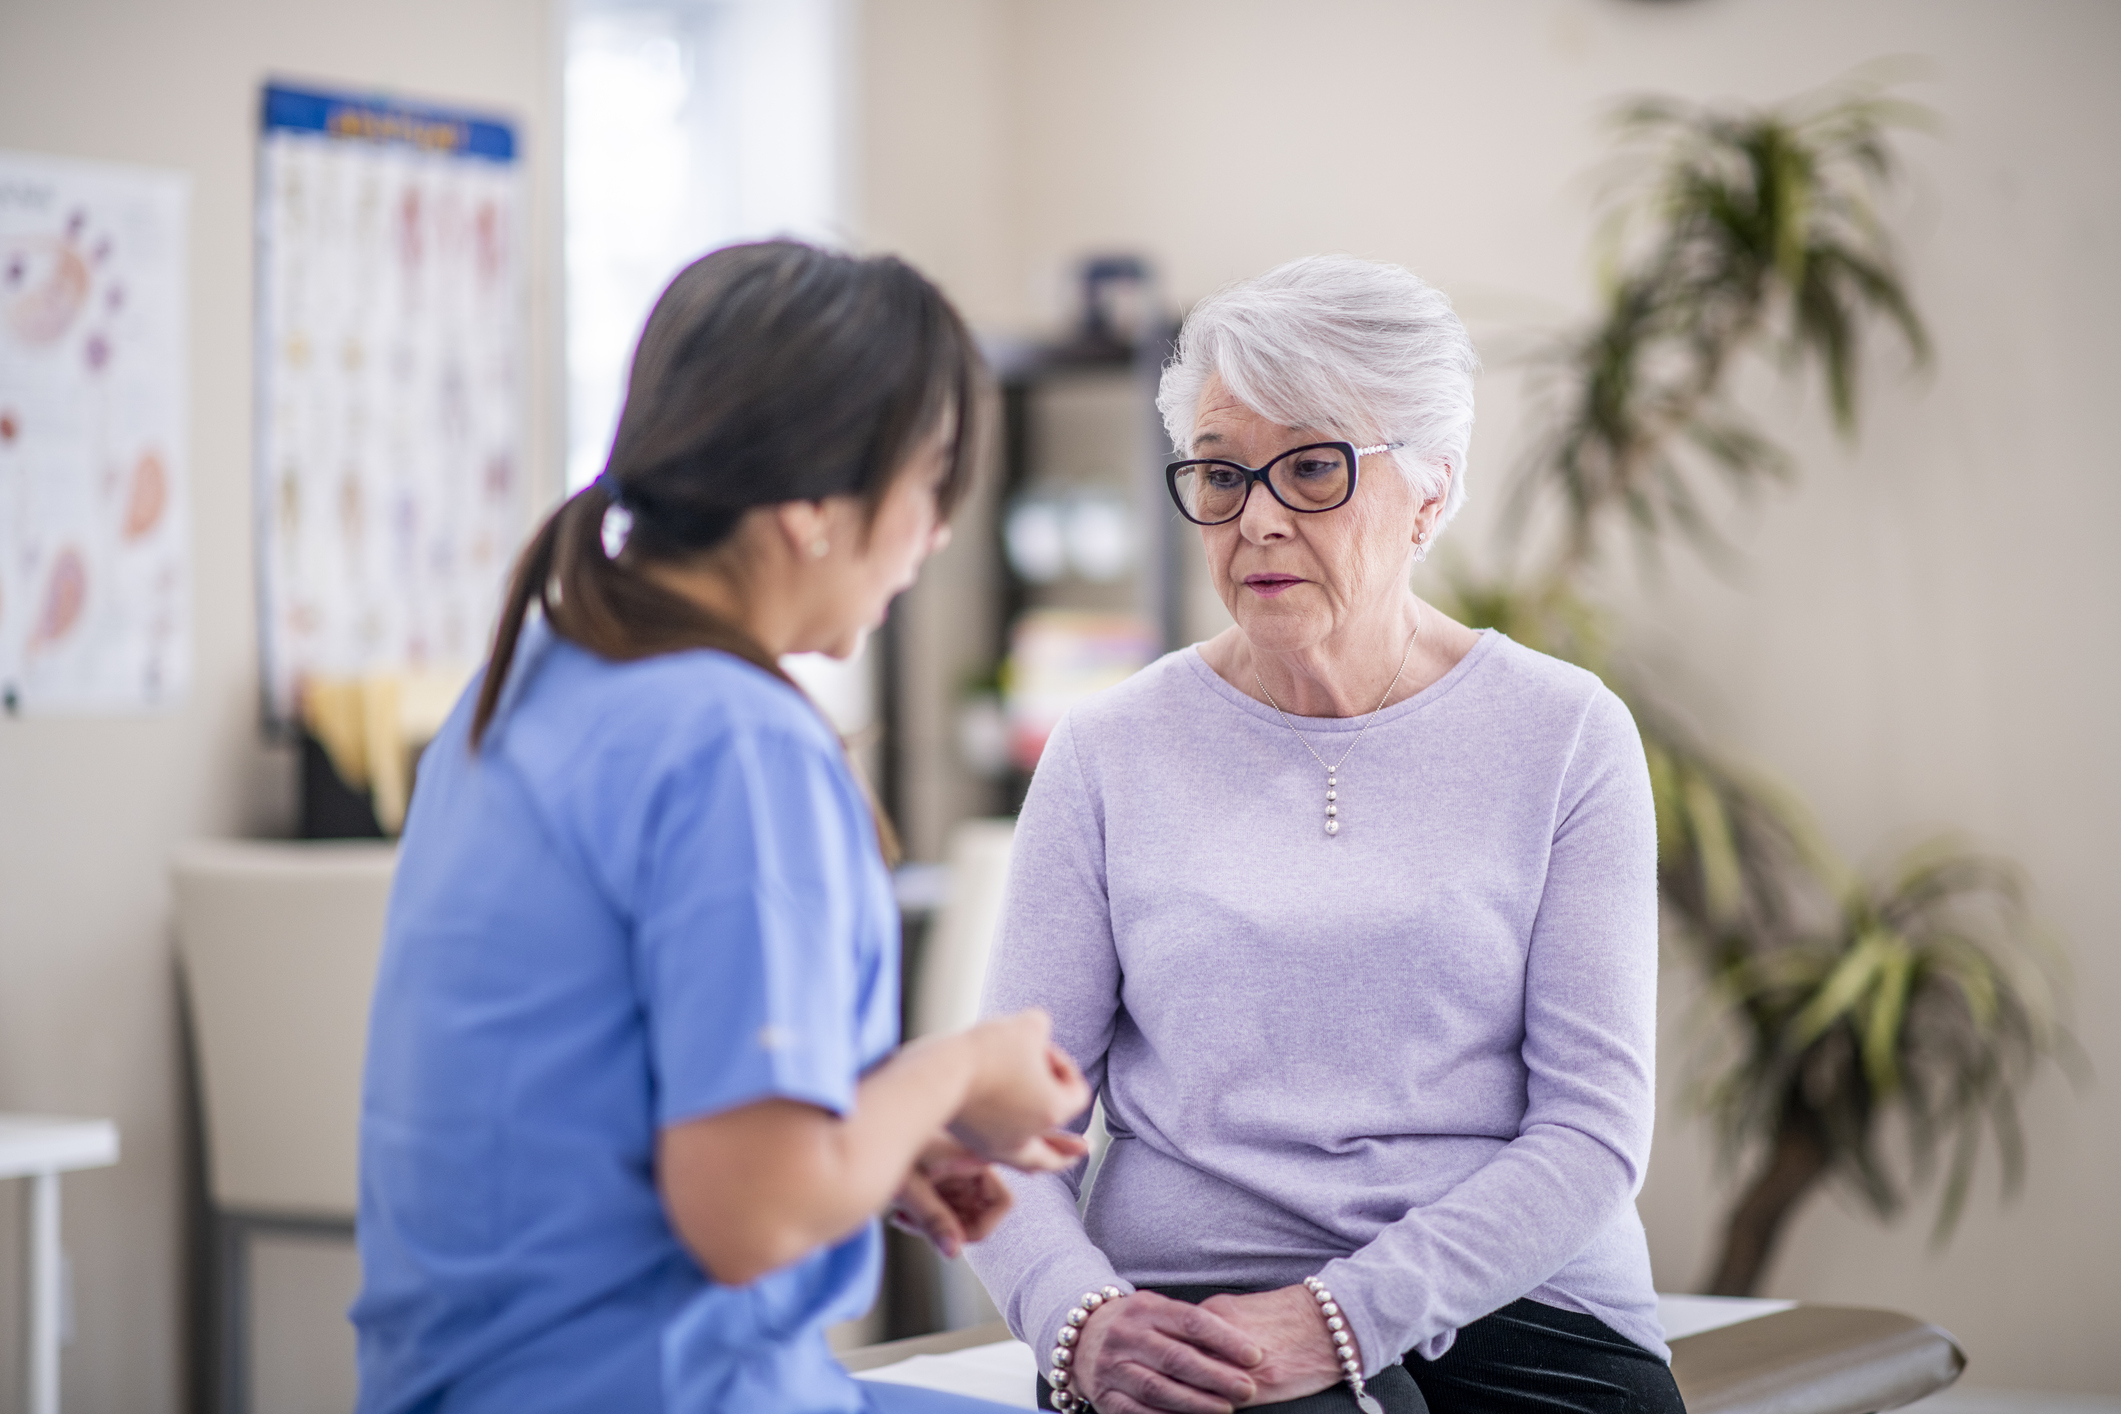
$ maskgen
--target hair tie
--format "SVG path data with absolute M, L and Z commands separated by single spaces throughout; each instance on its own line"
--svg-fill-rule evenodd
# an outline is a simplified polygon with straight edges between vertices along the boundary
M 608 502 L 615 506 L 624 506 L 625 498 L 622 486 L 613 472 L 607 468 L 598 476 L 593 484 L 604 494 Z

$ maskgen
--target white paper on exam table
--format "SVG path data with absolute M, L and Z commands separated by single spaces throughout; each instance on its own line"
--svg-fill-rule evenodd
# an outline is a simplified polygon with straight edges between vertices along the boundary
M 1791 1300 L 1659 1294 L 1658 1313 L 1668 1342 L 1786 1310 L 1799 1304 Z
M 856 1378 L 935 1389 L 1023 1409 L 1035 1408 L 1035 1380 L 1038 1370 L 1029 1347 L 1018 1341 L 1005 1341 L 940 1355 L 922 1355 L 858 1374 Z M 1659 1313 L 1668 1341 L 1790 1309 L 1796 1302 L 1779 1300 L 1659 1295 Z
M 921 1387 L 985 1400 L 1011 1407 L 1035 1410 L 1035 1387 L 1038 1370 L 1028 1345 L 1011 1340 L 940 1355 L 922 1355 L 855 1375 L 858 1379 Z

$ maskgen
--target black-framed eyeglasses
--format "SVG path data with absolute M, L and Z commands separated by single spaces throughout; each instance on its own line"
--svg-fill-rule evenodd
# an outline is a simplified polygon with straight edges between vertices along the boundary
M 1187 520 L 1206 527 L 1226 523 L 1241 515 L 1254 485 L 1263 482 L 1279 504 L 1303 515 L 1322 513 L 1343 506 L 1356 491 L 1358 460 L 1365 455 L 1400 449 L 1406 444 L 1394 442 L 1361 448 L 1343 440 L 1310 444 L 1287 450 L 1259 469 L 1224 459 L 1188 459 L 1167 465 L 1167 483 L 1173 500 Z

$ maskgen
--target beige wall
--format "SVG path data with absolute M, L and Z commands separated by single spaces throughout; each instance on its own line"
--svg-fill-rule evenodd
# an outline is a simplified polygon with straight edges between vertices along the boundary
M 65 1181 L 65 1241 L 72 1259 L 77 1332 L 63 1364 L 67 1407 L 144 1414 L 180 1407 L 181 1251 L 174 1008 L 163 863 L 171 843 L 191 835 L 285 830 L 293 812 L 291 760 L 258 736 L 251 547 L 251 227 L 257 87 L 270 74 L 493 106 L 521 118 L 536 191 L 533 328 L 541 347 L 536 405 L 555 406 L 556 101 L 546 0 L 380 0 L 357 6 L 290 5 L 263 0 L 10 0 L 0 6 L 0 147 L 177 169 L 190 175 L 190 400 L 195 664 L 189 701 L 169 713 L 100 720 L 0 720 L 0 1108 L 113 1116 L 123 1130 L 123 1164 Z M 0 1201 L 0 1412 L 19 1407 L 19 1224 L 12 1192 Z M 548 467 L 551 420 L 541 415 L 535 436 L 542 475 Z
M 1968 1342 L 1977 1382 L 2120 1392 L 2121 1224 L 2110 1212 L 2121 1155 L 2121 1043 L 2103 1021 L 2121 1004 L 2121 908 L 2105 886 L 2120 836 L 2121 756 L 2108 729 L 2121 678 L 2121 558 L 2103 550 L 2121 516 L 2121 481 L 2101 414 L 2121 366 L 2121 182 L 2107 146 L 2120 126 L 2121 13 L 2106 5 L 1567 0 L 1488 5 L 1339 0 L 863 0 L 856 62 L 862 239 L 903 250 L 947 283 L 982 324 L 1027 327 L 1052 314 L 1066 261 L 1092 246 L 1146 249 L 1185 299 L 1294 255 L 1332 247 L 1403 261 L 1453 292 L 1490 359 L 1463 544 L 1478 542 L 1522 430 L 1522 404 L 1502 355 L 1527 332 L 1585 307 L 1584 173 L 1602 153 L 1590 121 L 1606 98 L 1641 88 L 1762 98 L 1788 94 L 1884 52 L 1932 55 L 1946 135 L 1911 145 L 1919 177 L 1897 219 L 1940 344 L 1938 373 L 1913 384 L 1880 361 L 1865 441 L 1851 453 L 1816 435 L 1809 404 L 1783 420 L 1809 469 L 1804 492 L 1768 503 L 1748 532 L 1753 565 L 1735 588 L 1681 566 L 1654 597 L 1625 591 L 1633 633 L 1720 735 L 1802 787 L 1842 846 L 1860 854 L 1949 823 L 2028 862 L 2046 915 L 2076 944 L 2080 1028 L 2105 1081 L 2082 1099 L 2049 1085 L 2032 1104 L 2032 1186 L 2001 1213 L 1984 1194 L 1954 1247 L 1929 1257 L 1917 1221 L 1882 1231 L 1821 1201 L 1802 1219 L 1770 1285 L 1783 1294 L 1897 1304 L 1947 1322 Z M 192 432 L 196 685 L 181 711 L 105 721 L 0 721 L 0 1107 L 111 1115 L 125 1129 L 125 1164 L 66 1184 L 79 1333 L 65 1364 L 71 1408 L 156 1411 L 179 1404 L 178 1159 L 163 854 L 185 835 L 284 828 L 292 809 L 289 762 L 257 741 L 249 536 L 250 213 L 255 86 L 270 73 L 500 105 L 524 119 L 537 188 L 541 449 L 556 419 L 555 150 L 549 12 L 542 0 L 388 0 L 352 9 L 233 0 L 14 0 L 0 7 L 0 146 L 184 169 L 192 175 Z M 1644 1209 L 1662 1282 L 1683 1287 L 1699 1275 L 1718 1194 L 1698 1132 L 1668 1112 Z M 19 1223 L 0 1205 L 0 1412 L 16 1408 Z
M 1744 528 L 1750 565 L 1730 584 L 1679 561 L 1661 587 L 1616 586 L 1633 643 L 1721 739 L 1801 788 L 1840 847 L 1863 859 L 1947 825 L 2027 863 L 2043 915 L 2075 945 L 2078 1028 L 2103 1080 L 2081 1098 L 2050 1082 L 2031 1100 L 2031 1183 L 2016 1205 L 1998 1210 L 1990 1181 L 1950 1250 L 1927 1253 L 1923 1212 L 1883 1229 L 1821 1198 L 1801 1217 L 1768 1284 L 1776 1294 L 1904 1307 L 1948 1324 L 1973 1353 L 1972 1383 L 2121 1393 L 2121 1041 L 2107 1020 L 2121 1005 L 2121 902 L 2112 885 L 2121 838 L 2121 752 L 2112 726 L 2121 692 L 2121 480 L 2110 408 L 2121 363 L 2120 11 L 2103 4 L 1699 0 L 1695 3 L 1183 0 L 868 0 L 865 235 L 921 261 L 987 324 L 1033 325 L 1051 316 L 1065 265 L 1092 248 L 1145 250 L 1184 300 L 1297 255 L 1338 249 L 1403 262 L 1452 293 L 1488 357 L 1468 514 L 1451 535 L 1461 548 L 1484 541 L 1504 474 L 1526 442 L 1525 404 L 1508 356 L 1541 329 L 1588 308 L 1588 172 L 1606 151 L 1593 120 L 1612 98 L 1641 90 L 1762 100 L 1792 95 L 1884 54 L 1927 55 L 1934 75 L 1912 91 L 1942 112 L 1944 132 L 1906 144 L 1915 176 L 1893 216 L 1939 347 L 1935 376 L 1910 381 L 1890 356 L 1869 364 L 1870 421 L 1853 451 L 1820 434 L 1817 402 L 1766 389 L 1759 406 L 1804 459 L 1804 489 L 1767 501 Z M 1669 1098 L 1643 1203 L 1660 1282 L 1680 1290 L 1702 1277 L 1723 1186 L 1701 1134 Z M 1679 1020 L 1685 975 L 1674 958 L 1667 1010 Z M 1681 1088 L 1683 1051 L 1669 1046 L 1665 1089 Z

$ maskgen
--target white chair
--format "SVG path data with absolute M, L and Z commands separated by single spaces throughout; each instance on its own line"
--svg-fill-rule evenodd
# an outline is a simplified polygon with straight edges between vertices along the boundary
M 249 1414 L 249 1244 L 258 1233 L 351 1239 L 356 1208 L 360 1084 L 369 1010 L 396 850 L 384 842 L 226 842 L 195 843 L 180 850 L 172 863 L 177 936 L 204 1122 L 209 1196 L 214 1222 L 214 1403 L 221 1414 Z
M 961 1029 L 977 1020 L 980 996 L 989 955 L 1000 921 L 1015 826 L 1014 818 L 966 820 L 951 829 L 946 841 L 947 890 L 922 947 L 913 984 L 910 1032 L 915 1037 Z
M 915 975 L 910 979 L 909 1038 L 957 1030 L 976 1022 L 987 963 L 999 928 L 1015 827 L 1014 818 L 970 819 L 952 828 L 945 842 L 947 888 L 915 958 Z M 991 1322 L 998 1314 L 986 1291 L 962 1258 L 948 1263 L 934 1256 L 941 1319 L 946 1330 Z

